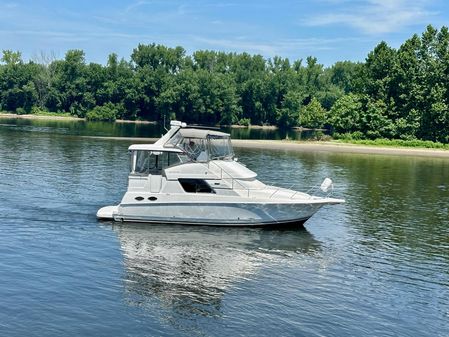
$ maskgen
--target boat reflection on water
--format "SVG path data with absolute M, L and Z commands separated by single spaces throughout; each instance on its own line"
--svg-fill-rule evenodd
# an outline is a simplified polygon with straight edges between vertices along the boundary
M 288 262 L 292 256 L 314 254 L 320 251 L 320 244 L 303 228 L 295 230 L 270 230 L 251 228 L 222 228 L 197 226 L 170 226 L 166 225 L 118 224 L 114 223 L 112 227 L 118 236 L 123 254 L 126 271 L 125 279 L 126 299 L 129 305 L 167 311 L 167 318 L 171 320 L 180 315 L 185 318 L 192 317 L 221 317 L 221 302 L 224 294 L 241 282 L 255 277 L 259 270 L 270 263 Z

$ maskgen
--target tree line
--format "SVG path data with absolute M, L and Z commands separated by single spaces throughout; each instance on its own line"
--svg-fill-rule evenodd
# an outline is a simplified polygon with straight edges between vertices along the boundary
M 229 53 L 204 50 L 188 55 L 182 47 L 173 48 L 154 44 L 139 44 L 133 51 L 129 60 L 119 59 L 116 54 L 110 54 L 106 64 L 86 63 L 83 50 L 69 50 L 63 59 L 43 57 L 26 62 L 22 60 L 20 52 L 3 50 L 0 67 L 0 110 L 20 113 L 35 113 L 40 111 L 63 112 L 93 120 L 135 119 L 160 121 L 164 118 L 175 118 L 189 123 L 214 124 L 267 124 L 285 127 L 329 128 L 335 136 L 363 139 L 420 139 L 449 143 L 449 32 L 447 27 L 437 29 L 429 25 L 421 36 L 415 34 L 396 49 L 381 41 L 367 56 L 364 62 L 341 61 L 326 68 L 313 57 L 292 62 L 288 58 L 275 57 L 266 60 L 263 56 L 244 53 Z

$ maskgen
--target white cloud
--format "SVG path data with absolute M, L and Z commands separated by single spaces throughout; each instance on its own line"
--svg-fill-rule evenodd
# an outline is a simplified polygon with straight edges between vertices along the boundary
M 251 53 L 261 54 L 267 57 L 272 57 L 282 55 L 294 54 L 307 52 L 332 50 L 337 48 L 342 42 L 348 42 L 358 40 L 353 38 L 327 39 L 314 38 L 296 39 L 285 39 L 274 42 L 270 41 L 253 41 L 243 37 L 239 37 L 232 39 L 215 39 L 197 36 L 192 38 L 194 42 L 198 42 L 202 45 L 208 45 L 213 49 L 222 49 L 228 51 L 245 51 Z
M 127 13 L 136 9 L 143 6 L 149 5 L 153 2 L 149 1 L 138 1 L 126 7 L 125 12 Z
M 350 26 L 360 30 L 368 34 L 379 34 L 392 32 L 400 30 L 405 27 L 419 23 L 425 22 L 437 13 L 424 9 L 429 2 L 424 0 L 411 2 L 402 0 L 369 0 L 367 1 L 342 1 L 338 4 L 344 5 L 344 9 L 332 13 L 313 16 L 303 21 L 304 24 L 311 26 L 340 25 L 339 24 Z M 334 4 L 336 0 L 328 0 Z

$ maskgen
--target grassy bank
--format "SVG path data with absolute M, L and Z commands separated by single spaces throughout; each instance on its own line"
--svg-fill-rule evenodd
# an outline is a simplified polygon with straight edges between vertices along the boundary
M 52 112 L 44 111 L 40 110 L 32 114 L 29 114 L 29 116 L 39 116 L 56 117 L 69 117 L 71 118 L 76 117 L 67 112 L 66 113 Z
M 445 144 L 431 141 L 417 140 L 403 140 L 395 139 L 391 140 L 387 139 L 365 140 L 354 140 L 340 139 L 334 141 L 337 143 L 351 144 L 358 145 L 363 145 L 381 147 L 394 147 L 415 148 L 434 149 L 449 150 L 449 144 Z
M 2 111 L 0 114 L 0 118 L 11 118 L 34 119 L 58 120 L 66 120 L 70 121 L 77 120 L 86 120 L 86 118 L 82 118 L 74 116 L 69 113 L 50 112 L 46 111 L 39 111 L 35 113 L 31 114 L 16 114 Z M 152 121 L 128 120 L 118 119 L 110 122 L 123 123 L 134 123 L 151 124 L 155 124 L 158 122 Z
M 252 148 L 278 150 L 305 152 L 317 152 L 340 153 L 367 154 L 399 156 L 405 156 L 437 158 L 449 158 L 449 151 L 444 149 L 428 148 L 416 148 L 396 146 L 374 146 L 359 144 L 344 143 L 335 141 L 293 141 L 261 140 L 242 140 L 238 139 L 232 141 L 235 148 Z
M 0 118 L 9 118 L 30 119 L 35 119 L 56 120 L 84 120 L 81 118 L 75 117 L 73 116 L 69 113 L 62 113 L 42 112 L 30 114 L 16 114 L 2 111 L 1 113 L 0 111 Z

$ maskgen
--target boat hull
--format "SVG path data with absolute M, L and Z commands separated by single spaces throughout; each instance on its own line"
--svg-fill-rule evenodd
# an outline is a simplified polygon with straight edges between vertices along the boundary
M 110 206 L 99 211 L 97 216 L 102 219 L 130 222 L 141 222 L 163 224 L 178 224 L 220 226 L 298 226 L 303 224 L 326 203 L 286 203 L 284 204 L 274 203 L 161 203 L 153 204 L 130 204 L 115 206 Z

